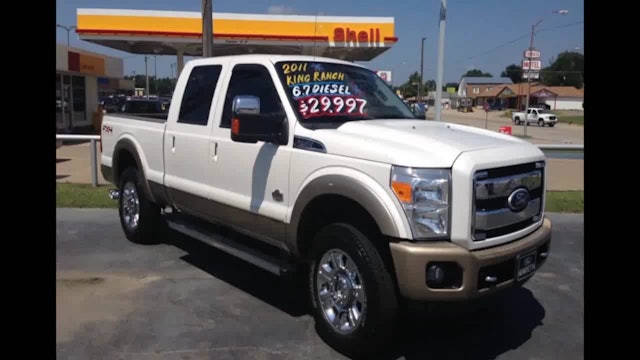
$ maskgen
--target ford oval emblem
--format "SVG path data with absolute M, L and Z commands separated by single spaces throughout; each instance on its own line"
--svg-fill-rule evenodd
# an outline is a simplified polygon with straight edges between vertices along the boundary
M 523 210 L 527 207 L 530 198 L 530 194 L 528 190 L 524 188 L 520 188 L 515 190 L 508 196 L 507 201 L 507 207 L 514 212 L 519 212 Z

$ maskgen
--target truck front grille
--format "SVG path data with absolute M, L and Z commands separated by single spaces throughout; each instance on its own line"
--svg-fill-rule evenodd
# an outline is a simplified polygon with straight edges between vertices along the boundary
M 536 162 L 505 167 L 480 170 L 475 173 L 473 187 L 473 203 L 474 215 L 471 229 L 473 241 L 481 241 L 509 234 L 525 228 L 540 220 L 542 214 L 544 189 L 544 162 Z

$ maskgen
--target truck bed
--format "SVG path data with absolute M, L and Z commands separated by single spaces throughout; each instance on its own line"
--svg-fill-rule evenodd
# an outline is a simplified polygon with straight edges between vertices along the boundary
M 136 152 L 140 157 L 140 164 L 148 180 L 163 184 L 164 162 L 163 158 L 164 140 L 164 134 L 167 118 L 167 114 L 120 114 L 106 114 L 103 119 L 101 132 L 102 138 L 102 145 L 103 151 L 101 157 L 101 163 L 112 168 L 113 155 L 116 145 L 119 141 L 130 144 L 136 148 Z

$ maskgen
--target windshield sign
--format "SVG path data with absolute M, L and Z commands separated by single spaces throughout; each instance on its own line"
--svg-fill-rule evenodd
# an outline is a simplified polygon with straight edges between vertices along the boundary
M 342 122 L 356 120 L 385 119 L 415 119 L 415 116 L 407 106 L 375 72 L 360 67 L 342 64 L 319 62 L 280 62 L 275 65 L 290 100 L 301 122 Z

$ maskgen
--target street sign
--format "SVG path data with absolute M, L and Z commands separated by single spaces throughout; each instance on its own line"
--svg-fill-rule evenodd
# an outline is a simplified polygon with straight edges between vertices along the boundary
M 533 60 L 531 61 L 527 60 L 523 60 L 522 65 L 522 69 L 525 70 L 541 70 L 541 66 L 542 64 L 541 60 Z
M 524 53 L 524 58 L 540 58 L 541 54 L 540 51 L 534 50 L 526 50 Z
M 539 74 L 541 74 L 537 71 L 525 71 L 524 73 L 523 71 L 522 78 L 525 79 L 539 79 Z

